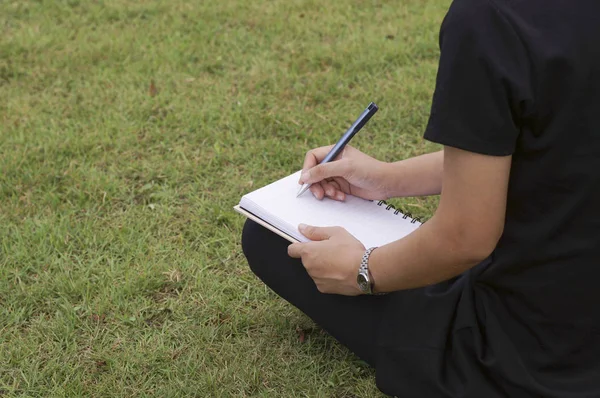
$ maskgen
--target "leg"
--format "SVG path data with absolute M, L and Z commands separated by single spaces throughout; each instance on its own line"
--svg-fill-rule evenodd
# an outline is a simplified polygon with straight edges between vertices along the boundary
M 244 253 L 253 272 L 276 293 L 305 313 L 330 334 L 370 365 L 375 366 L 375 346 L 377 331 L 382 310 L 385 306 L 386 296 L 359 296 L 353 297 L 323 294 L 318 291 L 315 284 L 305 270 L 300 260 L 291 258 L 287 254 L 288 241 L 248 219 L 243 229 L 242 244 Z

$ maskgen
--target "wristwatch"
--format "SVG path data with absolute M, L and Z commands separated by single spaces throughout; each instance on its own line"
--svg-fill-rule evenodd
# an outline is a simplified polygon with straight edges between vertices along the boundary
M 369 271 L 368 266 L 368 261 L 371 254 L 377 247 L 371 247 L 365 251 L 361 260 L 360 266 L 358 270 L 357 281 L 358 286 L 362 293 L 367 294 L 373 294 L 374 286 L 374 281 Z

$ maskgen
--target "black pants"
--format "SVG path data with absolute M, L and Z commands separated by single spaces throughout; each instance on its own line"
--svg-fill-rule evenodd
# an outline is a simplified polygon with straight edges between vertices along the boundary
M 294 259 L 288 256 L 287 249 L 289 242 L 249 219 L 243 228 L 242 245 L 244 253 L 253 272 L 276 293 L 306 314 L 331 335 L 371 366 L 375 366 L 375 348 L 377 332 L 382 312 L 385 307 L 387 296 L 357 296 L 353 297 L 320 293 L 299 259 Z

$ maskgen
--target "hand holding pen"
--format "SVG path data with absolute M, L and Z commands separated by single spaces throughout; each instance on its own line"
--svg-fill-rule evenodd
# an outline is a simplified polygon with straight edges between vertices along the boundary
M 326 196 L 332 199 L 343 201 L 347 194 L 373 200 L 387 198 L 386 184 L 387 176 L 387 163 L 379 161 L 347 145 L 350 140 L 366 123 L 379 108 L 372 102 L 335 145 L 313 149 L 307 153 L 304 162 L 303 171 L 299 183 L 304 184 L 298 196 L 304 192 L 303 188 L 309 185 L 311 193 L 319 200 Z

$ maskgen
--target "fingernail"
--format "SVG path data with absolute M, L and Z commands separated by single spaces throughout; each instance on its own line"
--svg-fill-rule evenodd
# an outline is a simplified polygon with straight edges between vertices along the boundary
M 302 232 L 306 229 L 307 225 L 302 223 L 298 225 L 298 228 L 300 232 Z
M 310 179 L 310 171 L 306 170 L 301 173 L 301 180 L 305 182 L 309 179 Z

